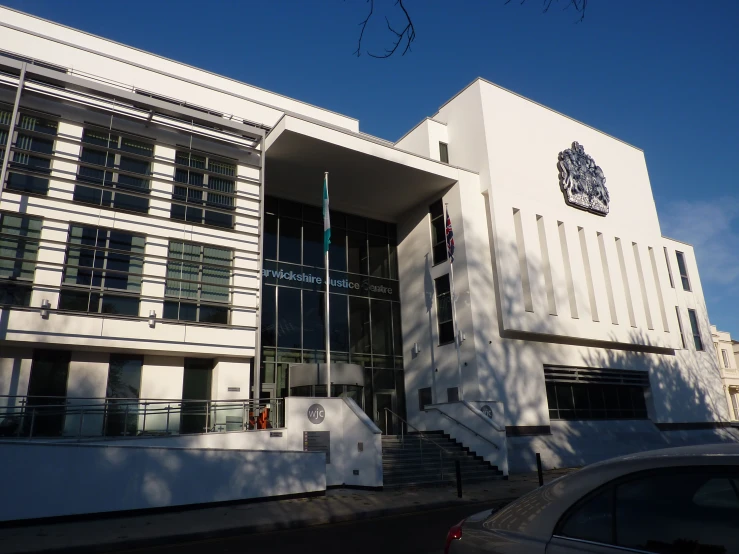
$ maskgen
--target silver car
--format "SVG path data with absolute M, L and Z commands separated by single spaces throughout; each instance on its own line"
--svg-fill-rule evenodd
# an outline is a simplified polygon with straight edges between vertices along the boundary
M 716 444 L 649 451 L 597 463 L 551 482 L 497 511 L 488 510 L 469 517 L 450 529 L 445 550 L 449 554 L 497 553 L 502 554 L 560 554 L 574 552 L 585 554 L 612 554 L 628 552 L 643 552 L 665 554 L 739 554 L 739 444 Z

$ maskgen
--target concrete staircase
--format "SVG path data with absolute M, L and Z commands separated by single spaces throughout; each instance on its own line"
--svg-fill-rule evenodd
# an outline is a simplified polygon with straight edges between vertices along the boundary
M 503 474 L 500 470 L 441 431 L 423 432 L 424 439 L 416 433 L 402 435 L 382 435 L 383 470 L 383 487 L 395 487 L 429 485 L 444 485 L 456 483 L 455 461 L 460 460 L 462 483 L 475 483 L 489 480 L 504 479 Z

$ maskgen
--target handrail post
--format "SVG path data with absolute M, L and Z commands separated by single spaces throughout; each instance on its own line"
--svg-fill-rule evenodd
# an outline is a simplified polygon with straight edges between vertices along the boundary
M 36 410 L 32 410 L 31 421 L 29 432 L 29 440 L 31 439 L 33 435 L 33 431 L 35 422 Z
M 388 435 L 388 432 L 387 417 L 388 411 L 386 407 L 385 410 L 385 435 Z
M 165 434 L 169 434 L 169 430 L 170 416 L 171 405 L 167 404 L 166 424 L 165 430 Z
M 144 402 L 144 411 L 143 416 L 141 433 L 145 433 L 146 431 L 146 424 L 147 408 L 148 402 Z
M 84 408 L 82 408 L 80 414 L 80 421 L 78 431 L 78 438 L 77 436 L 78 441 L 81 439 L 83 426 L 84 416 Z
M 26 398 L 21 399 L 21 416 L 17 432 L 17 437 L 20 437 L 23 427 L 24 421 L 25 423 L 26 403 Z
M 127 421 L 128 417 L 129 405 L 130 404 L 126 403 L 124 414 L 124 415 L 123 436 L 126 437 L 127 435 Z

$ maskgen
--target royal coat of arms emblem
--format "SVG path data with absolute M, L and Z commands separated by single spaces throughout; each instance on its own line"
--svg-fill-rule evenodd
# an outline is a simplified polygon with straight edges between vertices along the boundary
M 585 153 L 583 146 L 577 142 L 573 142 L 571 147 L 559 153 L 558 162 L 560 185 L 567 204 L 596 214 L 606 216 L 609 212 L 609 194 L 605 184 L 606 179 L 601 168 L 595 164 L 593 158 Z

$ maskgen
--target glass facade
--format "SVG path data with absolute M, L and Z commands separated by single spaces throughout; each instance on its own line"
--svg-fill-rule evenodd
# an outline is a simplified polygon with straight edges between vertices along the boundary
M 331 361 L 358 364 L 365 368 L 364 388 L 361 395 L 355 390 L 333 390 L 355 397 L 369 415 L 376 418 L 377 394 L 391 395 L 393 410 L 403 416 L 404 407 L 402 341 L 398 281 L 395 225 L 337 212 L 331 212 L 332 238 L 329 250 Z M 265 231 L 263 245 L 263 290 L 261 322 L 261 397 L 284 397 L 289 395 L 289 368 L 291 363 L 325 362 L 325 273 L 321 208 L 268 197 L 265 202 Z M 325 394 L 325 387 L 315 387 L 315 395 Z

